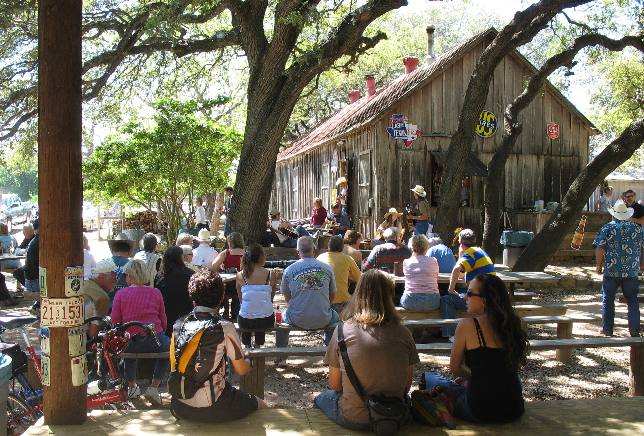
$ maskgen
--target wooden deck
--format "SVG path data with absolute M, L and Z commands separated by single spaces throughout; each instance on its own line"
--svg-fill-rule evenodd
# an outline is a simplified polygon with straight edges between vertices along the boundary
M 26 435 L 98 436 L 107 435 L 121 436 L 140 435 L 186 435 L 193 436 L 219 434 L 252 435 L 363 435 L 368 433 L 352 432 L 332 423 L 317 409 L 269 409 L 256 412 L 244 419 L 224 424 L 204 424 L 175 420 L 168 410 L 124 411 L 119 412 L 105 411 L 94 411 L 83 426 L 46 426 L 39 422 L 27 431 Z M 632 435 L 644 433 L 644 397 L 627 398 L 606 398 L 587 400 L 567 400 L 527 403 L 526 415 L 515 423 L 500 425 L 474 425 L 461 423 L 453 430 L 412 424 L 398 434 L 405 435 L 509 435 L 568 435 L 573 434 L 596 435 Z

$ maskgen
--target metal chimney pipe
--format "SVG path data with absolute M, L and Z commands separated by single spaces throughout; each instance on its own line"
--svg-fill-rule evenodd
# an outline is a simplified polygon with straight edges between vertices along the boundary
M 429 65 L 435 61 L 436 57 L 434 53 L 434 36 L 435 26 L 427 26 L 426 29 L 428 39 L 427 40 L 427 51 L 426 64 Z

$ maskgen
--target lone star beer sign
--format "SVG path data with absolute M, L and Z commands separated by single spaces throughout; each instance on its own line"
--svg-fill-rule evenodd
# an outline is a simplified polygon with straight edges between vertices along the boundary
M 494 135 L 497 130 L 497 119 L 494 113 L 487 111 L 481 111 L 478 122 L 475 128 L 476 134 L 483 138 L 488 138 Z
M 547 136 L 552 140 L 559 138 L 560 134 L 560 128 L 559 124 L 555 123 L 548 123 L 547 126 Z
M 405 148 L 411 148 L 414 140 L 422 133 L 416 126 L 417 125 L 409 124 L 407 117 L 401 114 L 394 114 L 391 118 L 391 127 L 387 127 L 387 131 L 392 138 L 396 140 L 399 139 L 403 140 Z

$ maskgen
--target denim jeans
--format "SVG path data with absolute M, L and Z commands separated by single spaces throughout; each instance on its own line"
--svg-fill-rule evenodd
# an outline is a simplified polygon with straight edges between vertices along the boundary
M 126 350 L 127 353 L 153 353 L 169 351 L 170 338 L 162 332 L 157 334 L 161 346 L 159 347 L 151 336 L 146 336 L 142 339 L 131 339 Z M 137 368 L 137 359 L 124 359 L 124 373 L 126 381 L 132 381 L 136 380 Z M 153 379 L 163 379 L 167 373 L 169 365 L 169 359 L 156 359 L 153 372 Z
M 298 234 L 300 237 L 305 236 L 311 236 L 311 235 L 302 225 L 298 225 L 295 229 L 295 230 Z
M 331 320 L 327 325 L 319 328 L 325 328 L 324 337 L 324 345 L 326 346 L 330 342 L 333 332 L 333 328 L 339 323 L 340 319 L 338 314 L 335 310 L 331 310 Z M 276 347 L 287 347 L 289 339 L 289 331 L 277 330 L 276 333 Z M 282 312 L 282 319 L 284 323 L 297 327 L 297 325 L 289 319 L 288 314 L 288 308 Z
M 342 393 L 332 390 L 326 390 L 319 394 L 314 400 L 314 404 L 332 421 L 350 430 L 365 431 L 370 429 L 370 425 L 366 423 L 358 423 L 352 422 L 344 418 L 341 414 L 338 407 L 338 402 L 342 395 Z
M 472 422 L 479 422 L 473 415 L 467 400 L 467 391 L 466 387 L 462 386 L 447 378 L 437 373 L 427 372 L 424 374 L 427 391 L 436 386 L 441 387 L 446 394 L 454 401 L 454 415 L 459 418 Z
M 447 319 L 453 319 L 457 317 L 457 312 L 460 310 L 467 310 L 467 305 L 463 294 L 459 296 L 451 294 L 448 294 L 440 298 L 440 310 L 442 318 Z M 454 326 L 446 326 L 441 328 L 442 336 L 445 337 L 450 337 L 454 335 L 456 327 Z
M 416 221 L 414 233 L 416 235 L 425 235 L 427 232 L 429 228 L 429 221 L 427 220 L 419 220 L 417 221 Z
M 424 311 L 434 310 L 439 308 L 441 298 L 439 293 L 412 293 L 404 292 L 400 300 L 400 305 L 407 310 Z
M 602 329 L 605 335 L 613 335 L 614 319 L 614 302 L 617 290 L 621 286 L 623 294 L 627 302 L 628 310 L 628 325 L 630 333 L 638 333 L 640 330 L 640 315 L 638 298 L 639 282 L 638 277 L 621 278 L 604 276 L 602 284 Z
M 28 291 L 33 292 L 40 292 L 39 281 L 38 279 L 29 279 L 25 278 L 25 287 Z

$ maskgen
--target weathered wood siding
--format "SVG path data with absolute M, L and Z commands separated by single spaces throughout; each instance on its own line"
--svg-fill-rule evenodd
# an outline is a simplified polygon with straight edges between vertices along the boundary
M 438 175 L 432 173 L 433 163 L 432 151 L 447 151 L 452 131 L 457 128 L 458 116 L 470 76 L 483 48 L 482 43 L 454 61 L 427 83 L 400 100 L 378 119 L 366 126 L 277 164 L 272 203 L 291 219 L 308 217 L 315 197 L 322 196 L 326 207 L 334 201 L 331 195 L 337 175 L 330 174 L 329 165 L 333 152 L 337 151 L 339 159 L 348 161 L 349 209 L 356 229 L 370 237 L 389 206 L 401 208 L 412 201 L 411 189 L 417 184 L 424 186 L 428 193 L 432 193 L 432 184 Z M 504 178 L 504 204 L 506 208 L 516 210 L 532 207 L 536 200 L 559 201 L 581 169 L 588 161 L 588 146 L 591 129 L 548 87 L 520 114 L 523 130 L 507 163 L 505 173 L 489 175 Z M 488 163 L 502 139 L 502 116 L 505 108 L 523 89 L 532 72 L 519 58 L 512 54 L 505 57 L 495 71 L 485 108 L 497 116 L 499 128 L 492 138 L 485 139 L 477 137 L 471 149 L 484 164 Z M 482 224 L 481 213 L 484 179 L 473 176 L 470 194 L 470 206 L 454 217 L 453 227 L 470 226 L 480 231 Z M 406 149 L 389 137 L 386 131 L 393 113 L 402 113 L 422 130 L 423 135 L 414 142 L 411 149 Z M 546 125 L 549 121 L 560 124 L 560 138 L 551 141 L 546 135 Z M 361 159 L 370 163 L 366 181 Z M 293 187 L 294 182 L 299 180 L 299 187 Z

